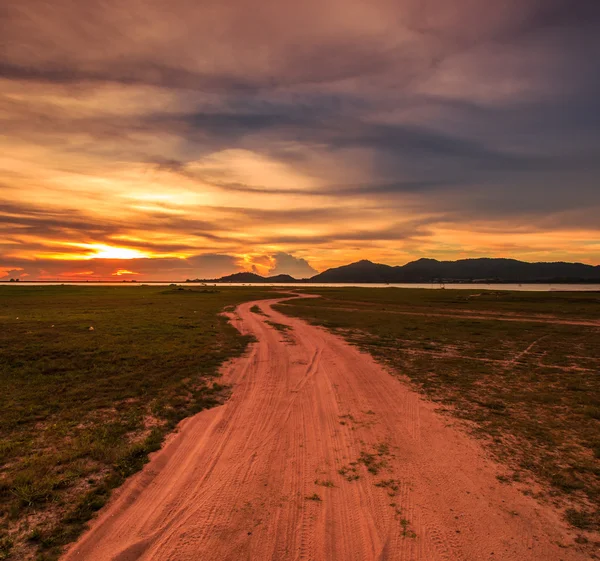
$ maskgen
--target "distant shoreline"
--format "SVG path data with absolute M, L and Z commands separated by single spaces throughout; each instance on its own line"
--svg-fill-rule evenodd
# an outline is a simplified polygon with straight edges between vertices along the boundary
M 565 282 L 557 283 L 540 282 L 532 283 L 471 283 L 467 282 L 455 283 L 441 283 L 437 282 L 421 283 L 346 283 L 320 282 L 272 283 L 267 282 L 253 283 L 213 282 L 162 281 L 132 282 L 106 281 L 22 281 L 18 282 L 0 281 L 0 287 L 15 286 L 29 287 L 56 286 L 103 287 L 128 287 L 171 286 L 180 288 L 191 287 L 210 287 L 227 288 L 242 287 L 246 286 L 272 288 L 387 288 L 468 290 L 495 291 L 516 291 L 547 292 L 551 291 L 564 292 L 600 292 L 600 283 Z
M 347 285 L 351 286 L 358 285 L 387 285 L 391 286 L 432 284 L 439 285 L 515 285 L 519 284 L 528 285 L 544 284 L 561 285 L 600 285 L 600 281 L 561 280 L 517 281 L 519 280 L 499 281 L 494 280 L 489 282 L 480 280 L 473 281 L 451 280 L 409 281 L 398 283 L 390 283 L 375 281 L 351 282 L 298 280 L 287 282 L 271 282 L 266 280 L 258 282 L 246 282 L 211 280 L 155 280 L 139 281 L 83 280 L 69 279 L 71 280 L 57 279 L 55 280 L 22 280 L 18 281 L 0 280 L 0 285 L 6 285 L 27 284 L 32 285 L 49 284 L 53 285 L 70 284 L 83 285 L 87 284 L 134 285 L 168 285 L 172 284 L 181 285 L 218 285 L 245 286 L 250 285 L 254 286 L 269 285 Z
M 600 266 L 581 263 L 557 262 L 541 262 L 533 263 L 503 258 L 476 258 L 453 261 L 440 261 L 433 259 L 422 258 L 402 265 L 394 266 L 364 260 L 325 270 L 310 277 L 298 278 L 282 273 L 265 277 L 254 272 L 239 272 L 217 278 L 189 278 L 182 280 L 147 281 L 137 278 L 103 280 L 89 279 L 59 279 L 38 281 L 28 280 L 21 280 L 17 277 L 0 282 L 16 282 L 45 284 L 50 283 L 98 283 L 119 285 L 124 284 L 220 284 L 243 285 L 331 285 L 335 284 L 348 285 L 422 285 L 426 284 L 463 285 L 517 285 L 521 284 L 542 285 L 591 285 L 600 284 Z

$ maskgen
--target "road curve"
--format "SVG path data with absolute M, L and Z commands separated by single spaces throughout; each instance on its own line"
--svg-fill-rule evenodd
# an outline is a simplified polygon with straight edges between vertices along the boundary
M 479 443 L 448 424 L 448 419 L 436 413 L 433 407 L 364 354 L 328 332 L 271 310 L 282 298 L 241 304 L 231 318 L 237 328 L 258 338 L 247 354 L 224 367 L 224 376 L 234 387 L 231 398 L 223 405 L 201 413 L 183 422 L 179 430 L 141 472 L 126 482 L 87 531 L 63 557 L 63 561 L 241 561 L 337 561 L 397 560 L 402 561 L 564 561 L 588 559 L 573 546 L 573 538 L 554 512 L 497 480 L 498 467 L 486 456 Z M 266 319 L 290 326 L 285 333 L 274 328 Z M 249 311 L 256 304 L 266 315 Z

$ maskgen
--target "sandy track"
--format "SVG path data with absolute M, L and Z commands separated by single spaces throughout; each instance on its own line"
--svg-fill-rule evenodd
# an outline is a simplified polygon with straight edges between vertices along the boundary
M 254 334 L 258 340 L 246 356 L 227 365 L 225 375 L 235 386 L 229 402 L 188 419 L 141 473 L 130 479 L 94 521 L 91 528 L 64 556 L 65 561 L 134 561 L 263 560 L 354 561 L 376 560 L 423 561 L 532 560 L 549 561 L 586 559 L 570 545 L 573 539 L 553 511 L 496 480 L 497 468 L 485 455 L 479 444 L 450 426 L 432 407 L 365 355 L 328 332 L 272 311 L 273 300 L 240 305 L 234 322 L 241 331 Z M 249 312 L 255 303 L 275 321 L 292 327 L 286 336 L 264 322 L 266 317 Z M 353 464 L 362 454 L 363 460 L 381 470 L 371 474 L 362 463 Z M 316 480 L 333 482 L 334 488 L 316 484 Z M 316 492 L 322 500 L 307 500 Z M 360 477 L 348 482 L 354 472 Z M 349 470 L 344 478 L 338 470 Z

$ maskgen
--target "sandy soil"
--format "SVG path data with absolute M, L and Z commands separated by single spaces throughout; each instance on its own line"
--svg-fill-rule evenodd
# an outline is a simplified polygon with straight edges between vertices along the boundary
M 374 560 L 429 561 L 528 560 L 545 561 L 586 559 L 555 512 L 497 480 L 498 467 L 487 458 L 479 443 L 453 427 L 426 402 L 364 354 L 325 331 L 271 310 L 274 300 L 240 305 L 233 321 L 242 332 L 254 334 L 258 340 L 247 355 L 228 364 L 224 375 L 235 387 L 227 404 L 205 411 L 183 422 L 179 431 L 139 474 L 128 480 L 83 536 L 63 557 L 64 561 L 136 561 L 261 560 L 358 561 Z M 256 304 L 275 321 L 292 327 L 284 334 L 264 322 L 268 318 L 249 311 Z M 369 473 L 364 463 L 379 473 Z M 321 500 L 310 499 L 316 493 Z

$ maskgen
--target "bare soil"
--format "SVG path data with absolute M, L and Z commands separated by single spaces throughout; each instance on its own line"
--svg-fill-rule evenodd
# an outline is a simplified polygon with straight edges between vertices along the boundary
M 247 355 L 229 363 L 223 372 L 227 383 L 233 384 L 232 396 L 224 405 L 202 412 L 182 422 L 178 433 L 172 436 L 146 467 L 121 488 L 78 542 L 66 554 L 63 561 L 199 560 L 330 560 L 475 561 L 482 560 L 525 561 L 565 561 L 589 559 L 554 509 L 497 480 L 502 472 L 477 441 L 450 425 L 448 418 L 436 413 L 435 407 L 377 364 L 372 358 L 327 331 L 276 312 L 270 307 L 282 299 L 241 304 L 231 318 L 236 328 L 257 338 Z M 284 333 L 272 324 L 288 325 Z M 265 315 L 250 312 L 257 305 Z

